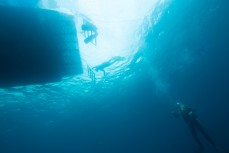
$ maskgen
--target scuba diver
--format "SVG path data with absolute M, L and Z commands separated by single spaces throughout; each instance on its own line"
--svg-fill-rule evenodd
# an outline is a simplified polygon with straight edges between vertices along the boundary
M 92 68 L 93 69 L 98 72 L 98 71 L 102 71 L 105 77 L 106 73 L 104 69 L 108 67 L 117 62 L 125 60 L 125 57 L 115 56 L 113 57 L 109 60 L 99 65 Z
M 82 31 L 87 32 L 87 35 L 85 39 L 84 40 L 84 41 L 86 44 L 90 42 L 94 42 L 92 41 L 95 40 L 98 35 L 97 28 L 95 25 L 89 22 L 84 23 L 81 27 Z
M 209 136 L 206 132 L 198 119 L 196 114 L 194 113 L 193 109 L 190 108 L 181 103 L 177 102 L 176 104 L 177 108 L 177 111 L 173 112 L 174 117 L 179 118 L 177 117 L 182 117 L 185 122 L 186 122 L 189 127 L 191 133 L 193 137 L 197 144 L 198 144 L 199 148 L 196 152 L 196 153 L 200 153 L 203 152 L 204 148 L 202 143 L 197 135 L 197 130 L 199 130 L 199 131 L 204 137 L 215 149 L 218 153 L 223 153 L 223 151 L 216 146 L 214 142 Z

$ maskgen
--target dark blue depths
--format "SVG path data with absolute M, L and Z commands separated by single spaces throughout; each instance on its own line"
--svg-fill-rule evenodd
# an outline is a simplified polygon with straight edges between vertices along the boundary
M 228 78 L 229 78 L 228 25 L 229 16 L 228 9 L 228 2 L 225 0 L 194 1 L 189 0 L 185 1 L 174 1 L 162 15 L 161 19 L 147 35 L 145 40 L 148 45 L 142 52 L 144 52 L 144 59 L 148 60 L 147 64 L 143 62 L 136 66 L 131 65 L 133 73 L 137 71 L 137 74 L 121 87 L 116 85 L 110 93 L 98 101 L 96 97 L 98 93 L 94 93 L 93 97 L 76 96 L 72 98 L 72 103 L 66 105 L 64 115 L 53 110 L 48 110 L 41 104 L 33 105 L 35 104 L 10 104 L 0 109 L 16 109 L 8 114 L 1 113 L 0 120 L 0 153 L 101 153 L 193 153 L 197 146 L 189 132 L 188 128 L 182 120 L 173 118 L 171 112 L 174 108 L 173 104 L 177 100 L 181 101 L 195 109 L 206 130 L 214 140 L 218 146 L 227 149 L 229 138 L 229 115 L 228 110 L 229 92 L 228 87 L 229 83 Z M 202 136 L 201 138 L 205 147 L 205 153 L 214 153 L 214 150 Z M 151 65 L 158 73 L 159 79 L 151 79 L 156 77 L 149 73 Z M 158 81 L 162 82 L 168 87 L 162 90 L 158 85 Z M 38 113 L 34 112 L 34 107 L 46 110 Z M 121 80 L 116 80 L 119 85 Z M 22 111 L 15 111 L 19 108 Z

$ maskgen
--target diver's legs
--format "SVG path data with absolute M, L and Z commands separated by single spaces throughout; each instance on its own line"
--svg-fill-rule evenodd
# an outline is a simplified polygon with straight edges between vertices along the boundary
M 199 148 L 198 152 L 201 153 L 203 150 L 204 149 L 202 144 L 199 139 L 197 135 L 196 130 L 194 125 L 190 125 L 189 127 L 192 135 L 194 139 L 199 146 Z
M 196 120 L 196 126 L 206 139 L 212 146 L 216 147 L 214 142 L 209 136 L 206 132 L 203 127 L 199 121 L 200 120 Z

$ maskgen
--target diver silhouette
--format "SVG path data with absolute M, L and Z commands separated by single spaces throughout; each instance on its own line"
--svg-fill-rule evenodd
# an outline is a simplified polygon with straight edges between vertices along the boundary
M 96 26 L 91 23 L 88 22 L 84 23 L 81 27 L 81 29 L 85 32 L 91 32 L 89 33 L 88 34 L 84 40 L 84 41 L 86 44 L 93 41 L 94 40 L 95 40 L 98 35 L 97 28 Z
M 106 71 L 104 69 L 108 67 L 117 62 L 125 60 L 125 57 L 117 56 L 112 57 L 110 60 L 109 60 L 99 65 L 92 68 L 93 69 L 96 71 L 102 71 L 105 77 L 106 75 Z
M 214 148 L 218 153 L 223 153 L 223 151 L 215 145 L 215 143 L 206 132 L 200 122 L 193 110 L 189 107 L 188 107 L 181 103 L 177 102 L 176 104 L 177 108 L 177 111 L 173 112 L 174 117 L 179 118 L 177 117 L 182 117 L 183 119 L 187 124 L 194 139 L 197 144 L 198 144 L 199 148 L 195 153 L 199 153 L 203 152 L 204 148 L 204 147 L 199 138 L 197 135 L 197 130 L 199 130 L 199 131 L 204 137 Z

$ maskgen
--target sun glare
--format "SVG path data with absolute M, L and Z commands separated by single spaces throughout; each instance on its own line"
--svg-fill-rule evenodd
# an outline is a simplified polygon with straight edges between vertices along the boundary
M 56 4 L 57 10 L 75 15 L 76 19 L 76 25 L 81 57 L 83 61 L 87 63 L 87 65 L 94 66 L 102 63 L 110 59 L 115 56 L 126 57 L 132 54 L 130 49 L 133 41 L 135 32 L 136 32 L 143 20 L 145 16 L 149 15 L 151 10 L 158 0 L 143 0 L 139 1 L 127 0 L 80 0 L 76 1 L 70 0 L 67 1 L 57 0 L 55 4 Z M 85 43 L 84 41 L 85 37 L 82 33 L 81 27 L 83 23 L 83 18 L 85 17 L 90 20 L 91 23 L 96 26 L 98 34 L 96 38 L 96 45 L 92 43 Z M 43 0 L 43 5 L 48 5 L 49 0 Z
M 148 0 L 137 1 L 129 0 L 96 0 L 79 0 L 78 3 L 79 12 L 85 15 L 90 18 L 93 23 L 97 26 L 98 30 L 97 45 L 95 46 L 89 45 L 82 43 L 80 43 L 82 57 L 86 60 L 89 64 L 94 65 L 101 63 L 109 59 L 114 56 L 128 57 L 131 53 L 130 46 L 134 38 L 133 39 L 134 34 L 139 26 L 146 15 L 148 15 L 153 6 L 155 5 L 156 1 Z

